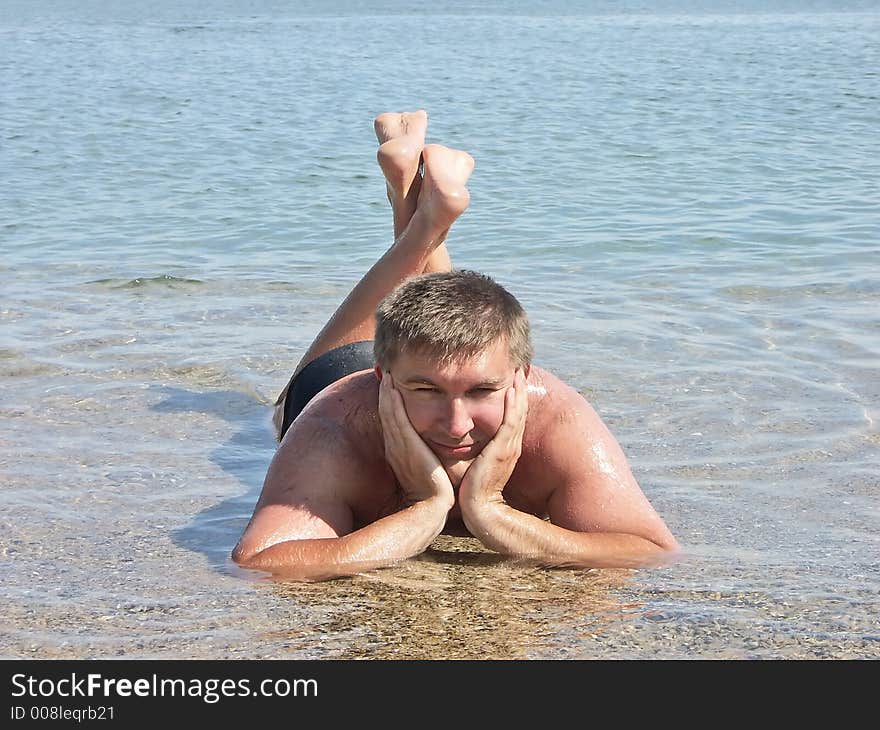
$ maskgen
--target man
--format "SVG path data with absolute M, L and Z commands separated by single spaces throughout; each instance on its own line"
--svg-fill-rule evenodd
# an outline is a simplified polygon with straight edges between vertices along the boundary
M 453 270 L 445 242 L 450 227 L 469 205 L 466 183 L 475 163 L 467 153 L 424 142 L 428 114 L 421 112 L 377 116 L 374 126 L 380 145 L 378 154 L 393 212 L 395 242 L 358 283 L 308 349 L 277 404 L 276 419 L 282 437 L 253 516 L 232 555 L 237 564 L 300 580 L 323 579 L 377 569 L 421 553 L 443 529 L 472 535 L 492 550 L 553 566 L 634 567 L 664 562 L 679 546 L 639 488 L 618 445 L 595 412 L 578 393 L 545 370 L 532 365 L 528 321 L 516 298 L 486 276 Z

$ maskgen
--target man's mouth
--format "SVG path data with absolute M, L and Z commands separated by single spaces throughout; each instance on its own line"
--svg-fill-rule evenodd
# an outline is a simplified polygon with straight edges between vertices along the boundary
M 431 440 L 431 445 L 443 453 L 453 455 L 462 455 L 469 454 L 473 449 L 475 444 L 457 445 L 450 446 L 441 442 Z

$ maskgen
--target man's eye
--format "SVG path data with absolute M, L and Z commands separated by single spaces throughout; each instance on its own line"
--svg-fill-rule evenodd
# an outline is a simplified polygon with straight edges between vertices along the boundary
M 496 392 L 496 388 L 486 387 L 478 388 L 470 392 L 475 394 L 485 396 L 490 394 Z

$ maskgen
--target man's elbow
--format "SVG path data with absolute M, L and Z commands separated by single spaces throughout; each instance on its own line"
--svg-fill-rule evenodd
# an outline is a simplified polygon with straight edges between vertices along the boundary
M 237 566 L 251 568 L 260 566 L 268 556 L 264 554 L 271 550 L 270 555 L 275 555 L 278 549 L 272 550 L 278 544 L 271 533 L 265 531 L 249 529 L 242 534 L 230 557 Z
M 242 568 L 267 572 L 281 579 L 311 582 L 331 579 L 346 575 L 353 575 L 373 566 L 356 565 L 340 565 L 328 562 L 322 554 L 304 554 L 300 551 L 290 551 L 292 540 L 267 546 L 250 546 L 243 540 L 232 550 L 231 557 L 234 563 Z
M 235 564 L 241 567 L 250 567 L 254 559 L 260 551 L 253 546 L 248 546 L 243 538 L 235 547 L 231 554 L 231 558 Z
M 650 541 L 656 548 L 654 559 L 649 563 L 659 566 L 671 564 L 676 561 L 681 554 L 681 548 L 678 542 L 670 533 L 660 539 L 651 539 Z

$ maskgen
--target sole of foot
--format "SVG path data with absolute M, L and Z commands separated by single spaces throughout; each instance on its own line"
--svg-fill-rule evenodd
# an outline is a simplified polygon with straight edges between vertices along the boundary
M 423 210 L 439 228 L 448 228 L 468 207 L 471 195 L 465 186 L 475 166 L 474 158 L 466 152 L 435 144 L 424 145 L 422 152 L 424 163 L 424 177 L 419 194 L 418 208 Z
M 377 155 L 377 161 L 386 179 L 389 191 L 389 197 L 401 199 L 408 195 L 418 175 L 427 126 L 427 114 L 423 109 L 416 112 L 384 113 L 374 119 L 374 129 L 380 145 Z
M 399 137 L 411 135 L 420 136 L 424 141 L 428 120 L 428 116 L 426 110 L 419 110 L 415 112 L 390 112 L 381 114 L 374 119 L 374 129 L 380 145 L 392 139 Z

